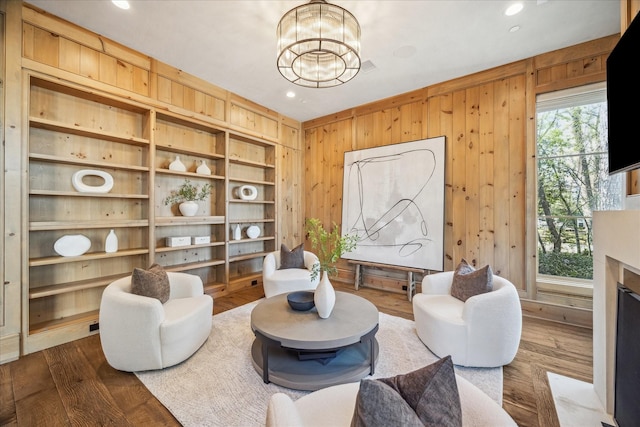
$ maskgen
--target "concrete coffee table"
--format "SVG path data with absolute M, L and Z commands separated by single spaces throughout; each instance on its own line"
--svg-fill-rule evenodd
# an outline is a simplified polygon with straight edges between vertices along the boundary
M 375 334 L 378 329 L 379 314 L 375 305 L 363 298 L 344 292 L 336 292 L 336 304 L 330 316 L 326 319 L 319 318 L 315 308 L 305 312 L 292 310 L 287 301 L 287 294 L 280 294 L 264 300 L 255 307 L 251 314 L 251 327 L 256 337 L 252 347 L 253 366 L 266 383 L 272 382 L 279 385 L 294 389 L 311 391 L 338 384 L 357 381 L 365 376 L 373 374 L 379 351 Z

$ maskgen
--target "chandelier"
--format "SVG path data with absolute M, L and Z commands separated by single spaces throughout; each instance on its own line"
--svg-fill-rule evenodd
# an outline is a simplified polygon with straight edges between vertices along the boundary
M 352 14 L 343 8 L 328 3 L 324 0 L 311 0 L 308 4 L 302 5 L 290 10 L 281 19 L 277 28 L 277 66 L 281 74 L 288 80 L 300 86 L 316 88 L 333 87 L 351 80 L 360 70 L 360 25 Z

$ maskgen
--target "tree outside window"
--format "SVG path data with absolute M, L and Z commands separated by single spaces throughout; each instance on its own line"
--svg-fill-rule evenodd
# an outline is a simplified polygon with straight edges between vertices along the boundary
M 622 207 L 623 183 L 621 175 L 609 176 L 607 172 L 607 110 L 605 89 L 576 96 L 575 91 L 568 97 L 554 97 L 552 102 L 538 102 L 537 113 L 538 222 L 537 227 L 538 253 L 538 274 L 581 279 L 592 279 L 593 265 L 592 212 L 596 210 L 614 210 Z

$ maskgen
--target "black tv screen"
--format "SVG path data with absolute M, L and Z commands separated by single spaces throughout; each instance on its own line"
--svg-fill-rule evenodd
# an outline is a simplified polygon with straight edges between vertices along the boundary
M 640 70 L 636 65 L 640 55 L 640 19 L 637 14 L 610 54 L 606 63 L 607 79 L 608 134 L 609 174 L 632 170 L 640 167 L 640 117 L 637 106 L 640 99 Z

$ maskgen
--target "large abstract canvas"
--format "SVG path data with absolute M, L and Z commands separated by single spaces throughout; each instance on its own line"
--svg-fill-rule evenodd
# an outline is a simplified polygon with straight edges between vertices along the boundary
M 445 136 L 429 139 L 346 152 L 344 160 L 342 234 L 355 234 L 358 238 L 357 249 L 346 254 L 342 258 L 392 265 L 443 271 L 444 230 L 444 183 L 445 161 Z

